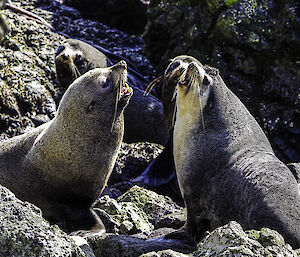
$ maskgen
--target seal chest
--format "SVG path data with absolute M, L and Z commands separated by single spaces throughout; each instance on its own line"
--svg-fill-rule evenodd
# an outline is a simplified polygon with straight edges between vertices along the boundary
M 185 231 L 198 241 L 204 236 L 205 231 L 214 229 L 227 223 L 232 220 L 236 220 L 246 229 L 259 229 L 266 227 L 276 230 L 283 235 L 286 241 L 294 248 L 300 248 L 300 200 L 298 187 L 295 179 L 289 170 L 275 155 L 264 133 L 255 120 L 238 98 L 228 89 L 216 70 L 209 67 L 203 67 L 191 62 L 177 85 L 176 107 L 177 111 L 174 132 L 174 159 L 179 184 L 187 209 L 187 219 Z
M 124 129 L 123 112 L 132 94 L 132 90 L 127 84 L 127 65 L 122 61 L 111 67 L 94 69 L 74 81 L 64 95 L 61 101 L 55 118 L 49 122 L 23 135 L 1 142 L 0 161 L 1 166 L 0 177 L 0 183 L 9 188 L 21 199 L 31 202 L 41 208 L 46 218 L 60 225 L 67 231 L 97 229 L 104 230 L 102 222 L 90 208 L 92 204 L 101 193 L 112 171 L 121 143 Z

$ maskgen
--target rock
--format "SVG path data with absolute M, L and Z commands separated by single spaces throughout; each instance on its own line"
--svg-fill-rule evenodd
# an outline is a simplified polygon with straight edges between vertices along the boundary
M 134 186 L 127 192 L 118 198 L 118 202 L 123 202 L 134 203 L 139 209 L 143 210 L 148 217 L 149 221 L 153 224 L 155 229 L 164 227 L 179 228 L 184 225 L 186 218 L 186 210 L 173 202 L 170 198 L 166 196 L 160 195 L 154 192 L 143 188 L 138 186 Z
M 56 112 L 56 104 L 58 100 L 58 87 L 55 79 L 54 64 L 54 54 L 59 43 L 64 38 L 54 33 L 47 27 L 17 14 L 6 9 L 1 11 L 6 15 L 10 30 L 1 42 L 0 47 L 0 106 L 1 110 L 0 119 L 0 138 L 2 139 L 18 135 L 53 118 Z
M 99 200 L 97 200 L 93 207 L 102 219 L 106 227 L 108 232 L 115 233 L 128 234 L 130 235 L 142 232 L 149 235 L 154 229 L 165 228 L 173 228 L 177 229 L 184 225 L 186 218 L 186 209 L 175 204 L 169 197 L 161 195 L 149 190 L 136 186 L 134 186 L 125 193 L 119 197 L 116 200 L 111 198 L 107 195 L 102 196 Z
M 162 145 L 152 143 L 144 142 L 128 144 L 123 142 L 117 158 L 115 166 L 112 174 L 107 185 L 111 186 L 117 183 L 128 181 L 140 175 L 143 171 L 149 164 L 149 163 L 161 153 L 163 149 Z
M 112 231 L 107 229 L 109 233 L 110 232 L 117 233 L 132 234 L 151 231 L 153 230 L 153 225 L 149 222 L 146 214 L 141 210 L 133 203 L 127 202 L 118 202 L 106 195 L 102 196 L 94 205 L 94 208 L 99 208 L 103 210 L 111 217 L 115 224 L 113 227 Z M 106 225 L 104 219 L 104 225 Z
M 252 230 L 244 232 L 241 226 L 236 221 L 232 221 L 224 226 L 217 228 L 204 238 L 197 246 L 198 250 L 192 254 L 195 256 L 240 256 L 254 256 L 258 257 L 263 256 L 298 256 L 292 249 L 291 246 L 285 243 L 283 237 L 276 231 L 266 228 L 262 228 L 260 231 Z
M 83 16 L 88 18 L 92 20 L 97 20 L 111 26 L 132 34 L 141 34 L 143 31 L 147 21 L 146 14 L 147 6 L 144 1 L 136 0 L 127 0 L 119 1 L 111 0 L 107 1 L 103 0 L 83 0 L 79 1 L 69 0 L 64 0 L 63 3 L 74 7 L 78 9 Z
M 300 62 L 298 57 L 300 53 L 300 2 L 295 0 L 282 1 L 266 0 L 209 0 L 205 1 L 181 0 L 170 1 L 166 0 L 152 0 L 147 11 L 148 21 L 144 34 L 145 46 L 145 53 L 154 64 L 159 68 L 160 72 L 164 70 L 169 59 L 181 54 L 188 54 L 193 56 L 203 63 L 219 68 L 222 77 L 231 90 L 237 95 L 256 118 L 267 134 L 276 153 L 285 162 L 298 162 L 300 158 L 300 129 L 300 102 L 299 97 L 300 71 Z
M 3 256 L 86 256 L 69 236 L 62 231 L 56 226 L 51 226 L 47 221 L 43 219 L 40 209 L 29 203 L 21 201 L 15 197 L 13 193 L 0 185 L 0 255 Z
M 71 237 L 74 241 L 77 246 L 82 250 L 85 255 L 85 257 L 95 257 L 94 253 L 92 249 L 88 243 L 83 237 L 79 236 L 71 236 Z

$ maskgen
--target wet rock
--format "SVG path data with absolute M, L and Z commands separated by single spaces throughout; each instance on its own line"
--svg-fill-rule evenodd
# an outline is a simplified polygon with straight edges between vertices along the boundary
M 197 246 L 198 250 L 192 254 L 195 256 L 258 256 L 298 256 L 292 249 L 291 246 L 285 243 L 283 238 L 280 234 L 273 230 L 265 228 L 262 228 L 260 231 L 252 230 L 244 232 L 241 226 L 237 222 L 233 221 L 226 225 L 216 229 L 203 239 Z
M 78 9 L 83 16 L 92 20 L 97 20 L 111 26 L 132 34 L 141 34 L 143 31 L 147 21 L 146 14 L 147 4 L 146 6 L 145 1 L 135 0 L 125 0 L 121 1 L 111 0 L 107 1 L 103 0 L 84 0 L 80 1 L 68 0 L 64 0 L 63 3 L 74 7 Z
M 194 56 L 202 62 L 219 68 L 223 78 L 232 91 L 237 95 L 256 118 L 266 133 L 277 155 L 285 162 L 295 162 L 300 160 L 300 149 L 298 143 L 300 139 L 300 102 L 299 98 L 300 68 L 299 53 L 300 45 L 300 2 L 293 0 L 284 1 L 228 0 L 189 1 L 177 0 L 173 1 L 163 0 L 152 0 L 147 12 L 149 20 L 144 33 L 145 47 L 145 52 L 151 61 L 157 65 L 162 73 L 169 59 L 181 54 L 188 54 Z
M 85 255 L 70 237 L 62 231 L 56 226 L 51 226 L 47 221 L 43 219 L 40 209 L 29 203 L 21 201 L 14 196 L 14 194 L 4 187 L 0 186 L 0 255 L 3 256 L 85 256 Z

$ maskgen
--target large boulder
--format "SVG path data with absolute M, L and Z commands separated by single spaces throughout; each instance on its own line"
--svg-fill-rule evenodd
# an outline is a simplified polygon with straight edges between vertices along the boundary
M 194 56 L 203 63 L 217 67 L 226 83 L 241 99 L 258 121 L 268 136 L 278 156 L 285 162 L 295 162 L 300 160 L 300 107 L 299 89 L 300 79 L 300 63 L 299 59 L 300 51 L 300 3 L 296 0 L 260 0 L 209 0 L 205 1 L 183 0 L 152 0 L 147 12 L 149 20 L 144 33 L 145 47 L 145 52 L 149 59 L 159 67 L 161 71 L 165 68 L 169 59 L 181 54 L 188 54 Z
M 51 226 L 47 221 L 43 219 L 40 209 L 29 203 L 20 201 L 13 193 L 0 185 L 0 256 L 86 256 L 70 237 L 56 226 Z

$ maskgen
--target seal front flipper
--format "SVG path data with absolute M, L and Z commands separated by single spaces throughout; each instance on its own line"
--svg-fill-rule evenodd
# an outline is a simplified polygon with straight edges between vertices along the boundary
M 133 180 L 133 182 L 140 182 L 145 184 L 151 187 L 157 187 L 170 182 L 175 176 L 175 166 L 172 153 L 173 149 L 173 140 L 172 135 L 166 144 L 165 148 L 161 154 L 155 159 L 154 159 L 141 175 Z

